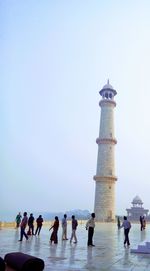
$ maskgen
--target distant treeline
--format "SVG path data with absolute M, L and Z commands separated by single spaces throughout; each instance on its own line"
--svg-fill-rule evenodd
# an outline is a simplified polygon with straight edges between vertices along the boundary
M 74 215 L 75 215 L 76 218 L 80 220 L 87 220 L 90 216 L 90 212 L 88 210 L 84 210 L 76 209 L 78 210 L 73 210 L 67 211 L 63 213 L 64 212 L 57 212 L 43 213 L 43 216 L 44 220 L 53 220 L 55 216 L 58 216 L 60 220 L 61 219 L 62 219 L 65 213 L 66 215 L 67 213 L 67 218 L 70 219 L 71 219 L 71 216 Z
M 27 211 L 29 217 L 30 213 L 33 213 L 33 215 L 35 219 L 41 214 L 45 222 L 46 221 L 54 220 L 54 217 L 57 216 L 58 216 L 60 220 L 63 218 L 64 214 L 67 214 L 67 218 L 70 219 L 71 219 L 72 214 L 73 216 L 74 214 L 76 218 L 80 220 L 85 220 L 89 218 L 90 216 L 90 212 L 88 210 L 83 210 L 77 209 L 68 211 L 60 212 L 47 212 L 37 211 L 29 210 L 31 211 L 25 210 L 21 211 L 22 216 L 23 214 L 24 213 L 22 212 Z M 17 213 L 18 212 L 12 211 L 8 212 L 2 211 L 4 212 L 0 212 L 0 221 L 11 222 L 15 221 Z

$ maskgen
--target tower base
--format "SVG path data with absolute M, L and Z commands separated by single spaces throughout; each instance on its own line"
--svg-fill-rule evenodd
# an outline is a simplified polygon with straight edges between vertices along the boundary
M 95 196 L 95 205 L 94 210 L 96 217 L 95 216 L 96 221 L 103 222 L 111 222 L 115 221 L 115 182 L 108 181 L 108 183 L 105 179 L 105 181 L 96 181 Z

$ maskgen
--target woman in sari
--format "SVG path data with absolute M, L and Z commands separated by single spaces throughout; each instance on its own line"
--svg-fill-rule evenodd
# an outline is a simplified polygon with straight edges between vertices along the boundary
M 57 244 L 58 242 L 58 236 L 57 236 L 59 225 L 59 221 L 58 216 L 55 216 L 55 220 L 53 225 L 52 226 L 49 230 L 53 229 L 50 239 L 51 244 L 54 240 L 54 244 Z

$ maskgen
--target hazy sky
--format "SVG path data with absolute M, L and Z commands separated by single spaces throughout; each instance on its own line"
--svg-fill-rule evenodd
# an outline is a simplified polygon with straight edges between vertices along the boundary
M 78 208 L 93 211 L 95 186 L 92 176 L 96 174 L 96 167 L 98 146 L 95 141 L 99 134 L 100 112 L 99 102 L 100 98 L 99 92 L 109 77 L 111 85 L 119 92 L 115 98 L 117 105 L 115 112 L 115 135 L 118 142 L 116 146 L 116 174 L 118 178 L 116 185 L 116 214 L 124 214 L 126 208 L 130 206 L 134 196 L 138 195 L 142 198 L 145 207 L 150 209 L 150 118 L 150 1 L 138 0 L 115 1 L 85 0 L 40 0 L 0 0 L 0 7 L 0 128 L 0 179 L 1 183 L 0 198 L 0 209 L 4 211 L 17 210 L 64 211 Z

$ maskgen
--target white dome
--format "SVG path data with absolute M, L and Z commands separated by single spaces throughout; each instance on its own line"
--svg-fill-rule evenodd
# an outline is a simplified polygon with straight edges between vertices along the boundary
M 135 196 L 132 202 L 134 204 L 143 204 L 143 203 L 139 196 Z
M 112 85 L 109 84 L 109 80 L 108 79 L 107 84 L 106 83 L 103 87 L 103 89 L 113 89 Z

